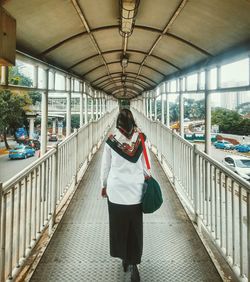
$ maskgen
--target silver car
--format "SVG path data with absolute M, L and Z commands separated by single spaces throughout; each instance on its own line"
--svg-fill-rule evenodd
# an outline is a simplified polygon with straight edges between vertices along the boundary
M 250 181 L 250 158 L 245 157 L 236 155 L 227 155 L 223 160 L 224 165 L 236 173 L 240 176 L 248 181 Z

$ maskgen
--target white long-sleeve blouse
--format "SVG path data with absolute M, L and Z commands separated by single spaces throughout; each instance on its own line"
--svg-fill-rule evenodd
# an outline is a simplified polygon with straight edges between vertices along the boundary
M 116 152 L 106 143 L 105 144 L 102 158 L 101 169 L 101 186 L 107 188 L 107 194 L 110 202 L 118 204 L 126 205 L 130 205 L 137 204 L 141 203 L 143 187 L 145 176 L 150 175 L 150 173 L 147 169 L 147 167 L 144 159 L 143 152 L 136 163 L 132 163 L 121 156 Z M 129 140 L 117 130 L 115 130 L 115 134 L 117 139 L 122 143 L 127 141 L 127 143 L 132 142 Z M 138 134 L 136 131 L 132 137 L 132 141 L 137 139 Z M 147 140 L 145 144 L 148 156 L 150 162 L 150 158 L 147 144 Z

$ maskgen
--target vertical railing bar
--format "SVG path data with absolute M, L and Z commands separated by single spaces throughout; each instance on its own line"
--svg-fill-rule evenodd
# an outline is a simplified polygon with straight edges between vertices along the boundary
M 14 199 L 14 194 L 15 186 L 13 186 L 10 191 L 10 205 L 9 209 L 10 215 L 9 213 L 10 221 L 10 226 L 9 243 L 9 249 L 8 272 L 8 279 L 12 279 L 13 260 L 13 241 L 14 235 L 13 237 L 14 227 L 14 206 L 15 208 Z
M 225 231 L 226 239 L 226 256 L 230 255 L 229 254 L 229 233 L 228 216 L 228 177 L 229 176 L 225 175 L 225 225 L 226 223 L 225 229 L 226 233 Z
M 24 209 L 23 226 L 23 230 L 24 228 L 23 233 L 23 258 L 27 257 L 26 256 L 26 240 L 27 236 L 26 235 L 27 231 L 26 233 L 27 223 L 27 177 L 25 177 L 24 182 Z
M 16 267 L 19 267 L 20 265 L 19 263 L 20 259 L 20 235 L 21 229 L 20 231 L 21 225 L 21 201 L 21 181 L 19 181 L 17 187 L 17 228 L 16 245 Z
M 33 182 L 33 173 L 32 171 L 29 175 L 29 183 L 28 187 L 29 187 L 28 191 L 29 195 L 29 203 L 28 220 L 28 247 L 31 248 L 31 233 L 32 217 L 32 194 L 33 184 L 32 186 Z
M 217 169 L 216 167 L 215 170 L 215 237 L 217 241 L 219 239 L 218 234 L 218 197 L 219 193 L 218 195 L 219 179 L 220 173 Z
M 247 193 L 247 266 L 248 264 L 247 270 L 248 276 L 248 280 L 250 280 L 250 193 L 248 190 Z
M 206 223 L 207 227 L 209 227 L 209 209 L 210 197 L 209 193 L 210 183 L 210 166 L 209 162 L 206 162 L 205 170 L 206 174 L 206 184 L 205 182 L 206 194 Z
M 242 188 L 239 184 L 239 237 L 240 255 L 240 275 L 243 276 L 243 223 L 242 216 L 243 218 L 242 209 Z
M 0 259 L 1 267 L 1 281 L 5 281 L 5 273 L 6 255 L 6 234 L 7 228 L 6 223 L 7 207 L 6 203 L 7 199 L 7 195 L 6 195 L 2 192 L 1 200 L 3 200 L 2 203 L 2 210 L 1 235 L 1 261 Z
M 219 197 L 220 201 L 219 202 L 220 218 L 220 246 L 222 249 L 223 245 L 223 241 L 224 243 L 223 236 L 223 211 L 222 204 L 223 206 L 222 194 L 222 190 L 223 186 L 222 181 L 222 173 L 220 170 L 219 176 L 220 174 L 219 179 Z
M 34 218 L 33 216 L 34 220 L 33 233 L 33 238 L 34 242 L 36 240 L 37 228 L 37 197 L 38 181 L 38 168 L 36 168 L 34 172 L 35 183 L 34 190 Z
M 232 213 L 232 251 L 233 265 L 237 264 L 236 263 L 236 259 L 235 244 L 235 210 L 234 193 L 234 186 L 235 182 L 232 180 L 231 196 L 232 208 L 231 215 Z
M 41 216 L 42 212 L 41 212 L 42 196 L 42 181 L 43 177 L 42 172 L 42 166 L 44 165 L 39 165 L 39 176 L 38 193 L 38 201 L 37 199 L 38 207 L 38 233 L 42 232 L 41 231 L 41 227 L 42 223 L 41 220 Z

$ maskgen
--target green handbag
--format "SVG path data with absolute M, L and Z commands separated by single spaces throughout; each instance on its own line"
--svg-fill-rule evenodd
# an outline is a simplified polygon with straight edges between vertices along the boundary
M 144 181 L 143 193 L 142 202 L 142 207 L 143 213 L 152 213 L 159 209 L 163 202 L 163 200 L 160 186 L 158 182 L 152 177 L 149 178 Z M 143 152 L 147 168 L 150 170 L 150 166 L 148 158 L 146 149 L 143 135 L 140 132 L 140 137 L 142 142 Z

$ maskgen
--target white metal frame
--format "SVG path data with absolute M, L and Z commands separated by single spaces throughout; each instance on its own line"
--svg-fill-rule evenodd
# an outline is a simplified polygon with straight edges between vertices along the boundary
M 153 121 L 146 117 L 135 109 L 132 110 L 137 123 L 145 133 L 153 146 L 157 152 L 156 154 L 180 196 L 192 215 L 194 223 L 207 232 L 214 243 L 238 277 L 240 281 L 248 281 L 250 274 L 250 184 L 246 181 L 231 171 L 205 153 L 197 149 L 196 146 L 190 143 L 158 121 Z

